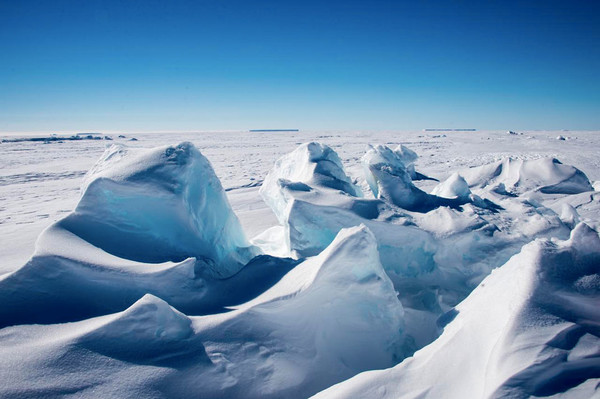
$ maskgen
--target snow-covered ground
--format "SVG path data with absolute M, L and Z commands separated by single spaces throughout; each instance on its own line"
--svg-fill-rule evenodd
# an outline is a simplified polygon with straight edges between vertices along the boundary
M 72 210 L 77 203 L 85 174 L 108 146 L 115 142 L 122 142 L 129 146 L 147 148 L 186 141 L 193 142 L 210 161 L 249 237 L 253 236 L 276 224 L 276 220 L 257 193 L 260 184 L 276 160 L 302 143 L 316 141 L 329 145 L 338 152 L 349 174 L 360 177 L 362 173 L 357 162 L 364 153 L 368 144 L 405 145 L 419 154 L 417 166 L 433 177 L 443 179 L 455 170 L 481 165 L 507 157 L 533 159 L 545 156 L 555 157 L 584 171 L 592 181 L 600 180 L 600 132 L 569 132 L 525 131 L 523 135 L 509 135 L 502 131 L 468 132 L 321 132 L 228 132 L 125 134 L 126 138 L 118 138 L 118 133 L 110 134 L 114 141 L 91 140 L 44 144 L 39 142 L 3 143 L 0 148 L 0 235 L 3 239 L 0 254 L 0 273 L 16 269 L 33 253 L 35 239 L 43 229 Z M 560 134 L 570 139 L 564 141 L 556 140 Z M 6 136 L 1 138 L 24 137 L 24 135 Z M 139 141 L 128 141 L 134 137 Z
M 0 148 L 0 396 L 169 397 L 306 397 L 321 392 L 319 397 L 463 398 L 553 396 L 584 398 L 599 394 L 600 379 L 600 132 L 559 131 L 409 132 L 306 132 L 300 131 L 109 134 L 110 138 L 42 141 L 14 140 L 34 136 L 5 136 Z

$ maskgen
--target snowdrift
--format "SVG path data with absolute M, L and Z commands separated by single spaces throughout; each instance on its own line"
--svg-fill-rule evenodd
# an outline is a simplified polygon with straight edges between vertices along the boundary
M 133 153 L 121 146 L 112 146 L 88 174 L 81 199 L 75 211 L 43 232 L 36 245 L 36 252 L 29 262 L 20 269 L 0 280 L 0 326 L 23 323 L 46 323 L 72 321 L 122 310 L 148 292 L 160 296 L 184 311 L 197 314 L 219 310 L 258 293 L 244 287 L 245 277 L 235 276 L 259 251 L 248 243 L 237 218 L 231 209 L 220 183 L 207 159 L 189 142 L 178 145 Z M 272 283 L 293 265 L 288 262 L 264 257 L 253 263 L 253 270 Z M 212 292 L 217 288 L 236 289 L 241 295 L 230 297 Z M 255 289 L 265 289 L 264 283 Z
M 462 193 L 454 198 L 446 198 L 428 194 L 416 187 L 412 181 L 411 174 L 404 163 L 402 153 L 392 150 L 385 146 L 379 145 L 370 147 L 362 159 L 366 179 L 374 196 L 389 202 L 405 210 L 420 212 L 427 212 L 441 206 L 451 207 L 455 208 L 469 202 L 469 194 Z
M 213 268 L 214 275 L 227 277 L 238 271 L 254 254 L 244 235 L 238 220 L 232 211 L 224 191 L 208 160 L 190 143 L 182 143 L 174 147 L 166 147 L 144 151 L 140 154 L 131 154 L 123 146 L 112 146 L 91 170 L 84 187 L 82 197 L 75 211 L 60 222 L 61 227 L 97 247 L 118 257 L 147 263 L 176 262 L 192 257 L 206 259 L 219 266 Z
M 4 329 L 0 335 L 0 368 L 8 377 L 0 388 L 0 395 L 61 395 L 78 390 L 102 397 L 127 397 L 144 392 L 143 396 L 182 397 L 305 397 L 364 370 L 392 366 L 404 357 L 403 310 L 394 290 L 379 261 L 375 238 L 365 226 L 340 231 L 334 241 L 323 253 L 300 264 L 270 289 L 233 312 L 201 317 L 187 317 L 156 297 L 147 295 L 123 312 L 69 324 L 48 326 L 17 326 Z M 82 364 L 103 366 L 82 368 Z M 46 378 L 35 378 L 42 373 Z
M 596 207 L 593 187 L 583 172 L 551 158 L 528 161 L 510 159 L 453 173 L 433 188 L 415 168 L 418 155 L 406 147 L 370 146 L 358 163 L 347 170 L 364 174 L 350 177 L 337 153 L 327 145 L 311 142 L 280 158 L 262 183 L 260 194 L 281 223 L 248 242 L 210 163 L 191 143 L 136 151 L 113 145 L 88 173 L 77 209 L 41 234 L 33 257 L 19 270 L 0 277 L 0 396 L 5 397 L 99 397 L 304 398 L 324 390 L 318 397 L 484 398 L 545 396 L 590 397 L 599 392 L 599 364 L 600 237 L 586 223 Z
M 486 195 L 493 200 L 473 195 L 462 176 L 454 175 L 438 186 L 437 191 L 445 197 L 427 194 L 414 185 L 398 153 L 383 146 L 370 147 L 362 161 L 365 168 L 365 176 L 377 199 L 358 198 L 351 192 L 331 188 L 331 184 L 323 185 L 312 173 L 304 174 L 289 171 L 315 170 L 315 162 L 305 155 L 308 145 L 303 145 L 292 153 L 280 159 L 266 178 L 261 193 L 283 224 L 281 228 L 272 230 L 253 241 L 267 250 L 274 242 L 285 245 L 291 255 L 302 257 L 316 255 L 322 251 L 342 228 L 364 224 L 375 234 L 383 266 L 395 285 L 405 306 L 439 315 L 459 302 L 494 268 L 503 264 L 534 236 L 557 236 L 566 239 L 570 230 L 553 211 L 523 199 L 507 198 L 491 193 Z M 339 181 L 351 182 L 339 162 L 331 162 L 330 174 L 337 176 Z M 313 143 L 320 153 L 334 154 L 333 150 Z M 406 208 L 407 203 L 415 204 L 419 212 L 409 212 Z M 298 181 L 278 179 L 281 175 L 303 179 Z M 401 207 L 392 198 L 403 199 L 405 208 Z M 441 206 L 448 200 L 453 206 Z M 433 208 L 424 213 L 424 206 Z
M 600 239 L 597 233 L 581 223 L 573 231 L 568 241 L 538 240 L 528 245 L 505 265 L 492 273 L 453 313 L 454 319 L 448 324 L 440 338 L 393 369 L 363 373 L 320 394 L 314 398 L 378 397 L 383 398 L 455 398 L 545 397 L 568 392 L 564 397 L 591 397 L 597 394 L 600 378 L 600 340 L 598 299 L 600 294 Z
M 487 187 L 501 194 L 514 195 L 519 195 L 529 191 L 537 191 L 547 194 L 575 194 L 588 191 L 593 191 L 593 187 L 585 174 L 580 170 L 572 166 L 563 164 L 555 158 L 543 158 L 535 160 L 527 160 L 507 158 L 498 162 L 461 171 L 461 174 L 465 179 L 470 187 Z
M 459 174 L 455 172 L 448 179 L 443 182 L 439 184 L 432 190 L 431 194 L 441 197 L 451 199 L 456 199 L 460 201 L 465 203 L 469 202 L 471 195 L 471 191 L 467 183 L 463 177 Z

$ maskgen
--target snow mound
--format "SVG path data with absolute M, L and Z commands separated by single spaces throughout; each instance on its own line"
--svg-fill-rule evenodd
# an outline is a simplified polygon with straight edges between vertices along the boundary
M 360 189 L 354 185 L 345 172 L 340 159 L 336 152 L 328 146 L 314 142 L 309 142 L 301 145 L 292 152 L 278 159 L 274 166 L 266 177 L 260 189 L 260 193 L 264 200 L 273 210 L 279 220 L 283 224 L 285 209 L 289 201 L 288 191 L 310 191 L 310 186 L 317 186 L 341 191 L 351 196 L 362 196 Z
M 405 146 L 401 144 L 396 147 L 394 152 L 398 157 L 399 159 L 404 165 L 412 180 L 416 180 L 418 177 L 414 164 L 418 157 L 417 153 Z
M 185 313 L 197 315 L 223 311 L 225 307 L 240 304 L 256 296 L 272 285 L 297 263 L 288 259 L 280 259 L 267 256 L 257 256 L 235 275 L 225 279 L 214 276 L 214 264 L 192 258 L 176 263 L 149 264 L 125 260 L 111 255 L 54 225 L 40 237 L 40 247 L 53 250 L 49 252 L 39 252 L 26 264 L 15 272 L 0 279 L 0 301 L 4 306 L 0 307 L 0 327 L 17 324 L 69 322 L 120 311 L 136 302 L 139 298 L 148 293 L 162 298 Z
M 578 224 L 568 241 L 538 240 L 524 247 L 521 253 L 486 278 L 479 287 L 445 319 L 450 321 L 440 338 L 391 370 L 366 372 L 316 395 L 317 398 L 377 397 L 384 398 L 412 397 L 427 398 L 457 398 L 472 397 L 485 398 L 547 396 L 558 395 L 562 397 L 593 397 L 599 393 L 600 371 L 600 333 L 597 327 L 600 322 L 600 313 L 597 305 L 600 292 L 600 240 L 598 233 L 583 224 Z M 447 367 L 452 364 L 461 364 L 460 368 Z
M 363 224 L 354 227 L 341 229 L 337 234 L 334 239 L 318 256 L 311 258 L 297 266 L 287 274 L 272 288 L 248 304 L 272 301 L 274 295 L 281 298 L 294 296 L 308 287 L 322 280 L 326 281 L 318 284 L 325 284 L 329 281 L 342 286 L 347 283 L 368 283 L 371 279 L 378 282 L 384 280 L 386 285 L 389 280 L 381 265 L 376 239 L 372 232 Z M 352 263 L 359 259 L 361 260 L 355 267 Z M 349 279 L 346 282 L 339 279 Z
M 159 296 L 183 311 L 193 314 L 202 314 L 221 310 L 226 306 L 238 304 L 261 292 L 293 266 L 288 260 L 254 256 L 260 251 L 248 244 L 237 218 L 231 209 L 220 183 L 209 163 L 192 144 L 183 143 L 177 146 L 132 152 L 121 146 L 112 146 L 92 169 L 83 188 L 83 194 L 76 210 L 44 231 L 38 239 L 34 255 L 23 267 L 0 279 L 0 326 L 27 323 L 52 323 L 74 321 L 122 310 L 147 293 Z M 240 273 L 243 267 L 252 264 L 252 272 L 264 282 L 258 282 L 247 273 Z M 233 290 L 233 294 L 225 295 L 218 289 Z M 250 281 L 254 282 L 252 286 L 244 287 Z
M 431 194 L 434 195 L 445 198 L 454 199 L 458 199 L 467 202 L 471 196 L 471 192 L 467 183 L 464 178 L 457 173 L 454 173 L 443 182 L 439 184 L 432 190 Z
M 580 170 L 572 166 L 563 164 L 555 158 L 543 158 L 535 160 L 527 160 L 508 158 L 488 165 L 468 169 L 460 172 L 470 187 L 488 187 L 501 194 L 520 195 L 529 191 L 538 191 L 545 194 L 575 194 L 594 190 L 586 175 Z
M 410 174 L 400 154 L 383 145 L 378 145 L 370 147 L 362 159 L 363 168 L 366 179 L 372 192 L 375 197 L 391 203 L 403 209 L 419 212 L 427 212 L 440 206 L 457 207 L 469 201 L 462 198 L 444 198 L 428 194 L 414 185 Z
M 234 312 L 221 316 L 221 322 L 209 322 L 210 318 L 197 325 L 198 333 L 218 347 L 219 357 L 211 352 L 211 346 L 207 346 L 207 352 L 217 367 L 227 365 L 228 373 L 237 376 L 232 385 L 219 391 L 220 397 L 305 397 L 361 371 L 372 368 L 390 367 L 405 356 L 403 345 L 403 311 L 392 284 L 379 262 L 376 239 L 364 225 L 340 231 L 333 242 L 323 253 L 300 264 L 264 294 Z M 196 378 L 210 392 L 217 378 L 203 380 Z
M 256 398 L 305 397 L 365 370 L 392 366 L 404 357 L 403 310 L 392 284 L 380 264 L 375 238 L 365 226 L 342 230 L 323 254 L 305 261 L 256 299 L 230 312 L 199 317 L 187 317 L 160 299 L 147 294 L 123 312 L 73 323 L 48 326 L 12 326 L 0 333 L 0 367 L 8 376 L 0 387 L 0 397 L 19 392 L 23 397 L 59 395 L 74 391 L 93 397 L 187 397 L 196 393 L 203 397 L 233 397 Z
M 567 203 L 563 203 L 561 210 L 560 219 L 567 225 L 572 228 L 576 226 L 580 221 L 580 217 L 576 209 L 571 205 Z
M 194 335 L 191 319 L 174 309 L 164 301 L 148 293 L 123 312 L 111 316 L 103 320 L 103 324 L 77 339 L 78 345 L 110 357 L 136 363 L 151 364 L 166 364 L 185 354 L 189 356 L 186 340 Z M 196 347 L 193 352 L 197 362 L 199 359 L 196 355 L 205 351 L 203 347 Z M 208 363 L 209 358 L 203 352 L 202 360 Z
M 247 241 L 237 218 L 231 209 L 224 191 L 208 160 L 190 142 L 177 145 L 133 152 L 122 146 L 114 145 L 108 149 L 88 175 L 79 204 L 74 212 L 58 223 L 61 227 L 99 248 L 118 257 L 147 263 L 178 262 L 190 257 L 208 259 L 216 264 L 213 272 L 222 276 L 230 276 L 242 268 L 256 253 Z
M 190 319 L 186 316 L 174 309 L 161 299 L 147 293 L 130 307 L 108 323 L 100 328 L 94 331 L 94 335 L 128 341 L 129 345 L 139 339 L 146 341 L 164 341 L 164 342 L 180 340 L 190 336 L 193 332 Z
M 425 214 L 419 216 L 415 218 L 417 223 L 420 228 L 431 233 L 436 236 L 447 238 L 452 235 L 468 233 L 473 234 L 477 231 L 492 233 L 498 228 L 492 225 L 481 216 L 473 206 L 466 206 L 461 212 L 454 209 L 446 207 L 439 207 Z
M 145 295 L 125 311 L 72 323 L 49 325 L 16 326 L 3 329 L 0 333 L 0 368 L 3 374 L 3 382 L 0 386 L 0 397 L 65 397 L 72 396 L 96 398 L 147 397 L 181 397 L 192 392 L 188 386 L 173 392 L 170 376 L 176 373 L 182 374 L 187 370 L 199 371 L 210 369 L 211 364 L 202 342 L 195 334 L 191 319 L 171 307 L 160 299 L 151 295 Z

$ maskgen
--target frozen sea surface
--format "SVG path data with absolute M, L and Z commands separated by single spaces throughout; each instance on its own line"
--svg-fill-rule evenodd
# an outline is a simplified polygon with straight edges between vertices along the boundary
M 275 161 L 304 142 L 317 141 L 328 145 L 336 150 L 350 175 L 359 178 L 362 174 L 357 165 L 368 144 L 387 144 L 390 148 L 402 143 L 418 153 L 417 169 L 426 171 L 431 177 L 443 180 L 454 170 L 486 164 L 507 157 L 534 159 L 547 156 L 557 158 L 584 171 L 592 181 L 600 180 L 600 132 L 588 131 L 524 131 L 522 135 L 510 135 L 503 131 L 456 132 L 425 132 L 419 131 L 385 132 L 242 132 L 159 133 L 125 134 L 126 138 L 118 138 L 118 133 L 110 134 L 114 141 L 88 140 L 43 143 L 36 142 L 0 143 L 0 235 L 3 239 L 0 249 L 0 273 L 11 271 L 23 264 L 33 252 L 35 240 L 43 229 L 72 210 L 77 203 L 85 174 L 107 147 L 116 142 L 123 142 L 129 146 L 147 148 L 187 141 L 193 142 L 211 162 L 226 191 L 232 205 L 249 237 L 253 237 L 276 224 L 277 220 L 258 194 L 258 188 Z M 557 135 L 563 135 L 567 140 L 556 140 Z M 129 141 L 133 136 L 139 141 Z M 9 138 L 24 136 L 3 136 Z
M 594 397 L 600 388 L 600 237 L 599 132 L 484 132 L 246 132 L 154 133 L 67 140 L 28 140 L 26 136 L 1 142 L 0 211 L 0 397 L 66 397 L 246 398 L 363 397 L 418 398 Z

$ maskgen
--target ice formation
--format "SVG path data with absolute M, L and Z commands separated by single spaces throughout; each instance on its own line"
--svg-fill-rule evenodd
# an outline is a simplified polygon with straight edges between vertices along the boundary
M 190 143 L 136 152 L 120 145 L 111 147 L 88 173 L 75 211 L 53 225 L 40 236 L 33 257 L 19 270 L 0 277 L 0 396 L 164 397 L 251 398 L 307 397 L 325 389 L 318 397 L 409 397 L 432 398 L 561 396 L 579 398 L 597 395 L 600 378 L 597 301 L 600 290 L 600 238 L 593 228 L 598 194 L 583 172 L 549 157 L 535 160 L 509 159 L 452 173 L 427 194 L 423 175 L 415 171 L 416 153 L 401 144 L 394 151 L 385 146 L 372 146 L 348 168 L 348 175 L 338 154 L 328 145 L 311 142 L 278 159 L 259 190 L 280 223 L 252 240 L 250 245 L 209 161 Z
M 470 200 L 471 192 L 467 183 L 462 176 L 457 173 L 453 173 L 448 179 L 438 185 L 432 190 L 431 194 L 434 195 L 445 198 L 453 199 L 457 199 L 466 203 Z
M 319 186 L 326 189 L 339 190 L 351 196 L 362 196 L 360 189 L 354 185 L 344 171 L 339 157 L 335 151 L 328 146 L 314 142 L 310 142 L 301 145 L 291 153 L 277 160 L 272 170 L 265 179 L 260 189 L 260 193 L 265 201 L 273 210 L 281 223 L 285 220 L 285 211 L 291 198 L 287 191 L 310 191 L 312 186 Z
M 254 254 L 246 239 L 236 216 L 232 211 L 224 191 L 208 160 L 190 143 L 182 143 L 176 146 L 143 151 L 139 154 L 130 154 L 124 147 L 115 145 L 108 149 L 88 175 L 80 202 L 74 212 L 59 223 L 61 227 L 99 248 L 118 257 L 148 263 L 157 263 L 169 261 L 181 261 L 190 257 L 206 259 L 218 265 L 213 271 L 220 276 L 230 276 L 239 270 Z
M 428 194 L 415 186 L 408 170 L 403 160 L 406 156 L 385 146 L 371 146 L 362 159 L 366 179 L 374 196 L 389 202 L 405 210 L 421 212 L 426 212 L 441 206 L 457 207 L 469 201 L 469 197 L 446 198 Z
M 409 212 L 388 201 L 385 195 L 378 199 L 357 198 L 347 193 L 320 185 L 318 180 L 290 181 L 263 191 L 263 195 L 274 192 L 281 198 L 286 197 L 286 206 L 274 209 L 283 222 L 282 229 L 273 229 L 261 238 L 263 244 L 283 242 L 295 256 L 314 256 L 324 249 L 341 229 L 364 223 L 375 234 L 382 264 L 397 290 L 401 301 L 408 311 L 409 327 L 418 318 L 421 328 L 414 330 L 408 328 L 407 335 L 415 341 L 414 350 L 436 338 L 440 331 L 435 319 L 464 299 L 490 271 L 504 263 L 533 237 L 554 236 L 566 238 L 570 230 L 553 211 L 525 199 L 502 196 L 488 191 L 487 196 L 503 206 L 496 205 L 491 200 L 472 195 L 464 180 L 457 175 L 440 184 L 441 191 L 452 199 L 427 194 L 414 186 L 396 153 L 386 147 L 380 146 L 369 149 L 365 158 L 367 180 L 373 176 L 374 191 L 387 186 L 408 188 L 405 198 L 424 198 L 427 204 L 436 206 L 427 212 Z M 287 169 L 305 169 L 306 159 L 286 156 L 284 160 L 300 162 L 300 165 L 285 164 Z M 459 209 L 440 205 L 442 199 L 462 204 Z M 275 176 L 279 174 L 279 162 L 269 174 Z M 346 175 L 340 164 L 336 175 Z M 266 182 L 275 181 L 268 176 Z M 300 183 L 303 188 L 294 190 Z M 417 197 L 410 197 L 416 192 Z
M 407 173 L 399 156 L 386 146 L 371 147 L 363 159 L 367 179 L 380 199 L 357 198 L 347 193 L 324 186 L 316 179 L 306 179 L 300 182 L 286 180 L 284 184 L 275 184 L 275 177 L 281 175 L 280 169 L 284 164 L 284 170 L 305 170 L 307 159 L 289 155 L 278 161 L 265 181 L 262 193 L 283 224 L 283 230 L 279 230 L 290 250 L 301 256 L 315 256 L 330 243 L 340 229 L 364 223 L 372 230 L 377 238 L 383 266 L 392 274 L 413 276 L 438 270 L 457 269 L 462 273 L 469 269 L 487 274 L 493 268 L 503 263 L 512 255 L 532 236 L 548 233 L 565 237 L 569 230 L 553 212 L 529 202 L 490 194 L 489 197 L 509 208 L 505 212 L 497 213 L 501 206 L 491 207 L 492 201 L 472 195 L 461 176 L 452 176 L 439 186 L 444 194 L 455 198 L 446 198 L 430 195 L 415 187 Z M 412 213 L 387 200 L 388 195 L 380 195 L 382 186 L 385 192 L 397 192 L 404 190 L 400 200 L 413 202 L 421 211 Z M 344 181 L 350 181 L 339 163 L 334 173 Z M 449 201 L 453 204 L 462 203 L 462 209 L 441 206 L 442 201 Z M 428 212 L 422 212 L 420 197 L 427 205 L 437 205 Z M 528 218 L 515 222 L 514 213 L 528 213 Z M 491 259 L 486 250 L 496 243 L 497 252 Z M 454 236 L 443 243 L 437 240 L 435 235 Z M 519 233 L 521 223 L 528 226 L 526 234 Z M 286 199 L 282 201 L 269 200 L 270 196 Z M 494 257 L 504 253 L 496 261 Z M 439 219 L 442 214 L 446 215 L 445 219 Z M 302 146 L 292 154 L 306 147 Z
M 449 315 L 454 318 L 446 327 L 443 334 L 433 343 L 392 369 L 366 372 L 319 394 L 314 398 L 338 398 L 361 397 L 396 398 L 412 397 L 427 398 L 463 398 L 546 397 L 563 394 L 567 397 L 587 398 L 596 395 L 600 378 L 600 335 L 597 327 L 600 316 L 598 309 L 598 294 L 600 290 L 600 240 L 597 233 L 581 223 L 573 231 L 568 241 L 539 240 L 525 246 L 520 254 L 486 278 L 474 292 Z
M 364 370 L 393 366 L 405 356 L 403 310 L 392 284 L 380 264 L 375 237 L 365 226 L 342 230 L 323 253 L 300 264 L 270 289 L 232 312 L 200 317 L 187 317 L 160 299 L 148 294 L 123 312 L 73 323 L 49 326 L 9 326 L 0 337 L 0 368 L 9 375 L 0 388 L 0 395 L 14 394 L 29 395 L 66 394 L 75 390 L 98 397 L 130 397 L 143 389 L 147 396 L 184 397 L 195 391 L 203 397 L 240 397 L 251 398 L 306 397 Z M 97 366 L 109 370 L 110 374 L 98 373 Z M 97 367 L 81 367 L 83 362 Z M 35 378 L 41 372 L 46 378 Z
M 535 160 L 527 160 L 507 158 L 491 164 L 460 171 L 470 187 L 489 187 L 501 193 L 506 193 L 514 195 L 520 195 L 528 191 L 538 191 L 545 194 L 574 194 L 593 190 L 591 183 L 583 172 L 572 166 L 562 164 L 559 160 L 552 158 L 543 158 Z
M 415 169 L 415 165 L 414 164 L 418 157 L 417 153 L 402 144 L 397 146 L 394 152 L 405 167 L 411 178 L 411 179 L 416 180 L 419 176 Z
M 23 267 L 0 280 L 0 299 L 4 305 L 0 310 L 0 325 L 24 323 L 45 323 L 71 321 L 121 310 L 147 293 L 157 295 L 183 310 L 197 314 L 234 304 L 221 296 L 222 303 L 210 296 L 213 287 L 224 285 L 220 281 L 239 272 L 258 251 L 247 242 L 237 218 L 231 209 L 220 183 L 207 159 L 189 142 L 176 146 L 131 153 L 121 146 L 111 146 L 90 172 L 82 190 L 83 194 L 76 210 L 44 231 L 38 240 L 35 254 Z M 235 277 L 227 281 L 232 286 L 240 284 Z M 286 270 L 284 260 L 281 271 Z

